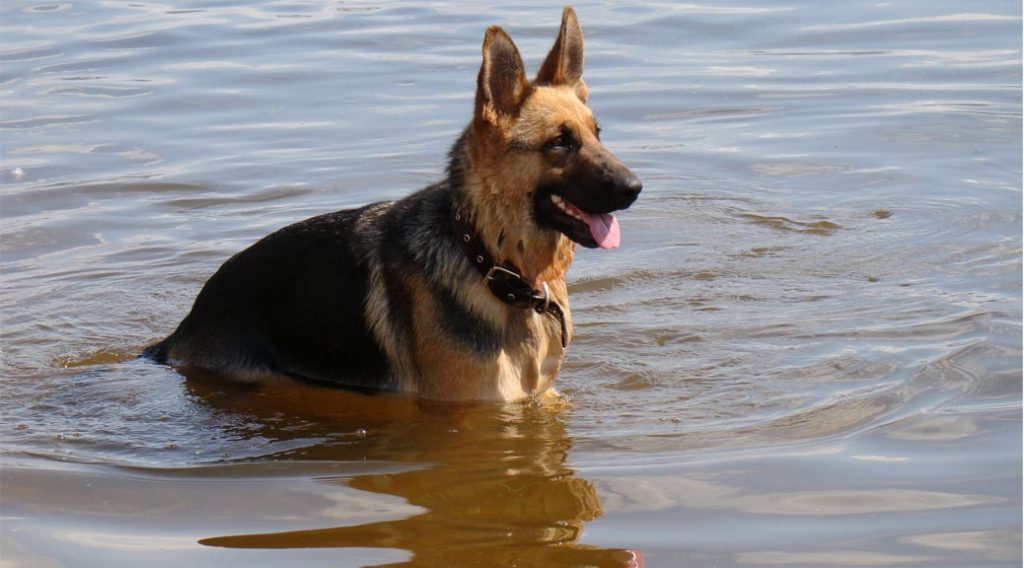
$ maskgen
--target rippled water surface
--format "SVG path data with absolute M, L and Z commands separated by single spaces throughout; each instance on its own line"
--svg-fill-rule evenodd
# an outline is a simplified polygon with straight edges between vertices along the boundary
M 483 30 L 494 22 L 507 28 L 533 70 L 555 38 L 561 6 L 529 3 L 495 9 L 482 3 L 301 1 L 43 2 L 10 0 L 0 7 L 2 338 L 2 554 L 5 566 L 211 565 L 609 566 L 1020 566 L 1021 550 L 1021 5 L 1011 1 L 748 1 L 713 3 L 577 3 L 587 42 L 587 79 L 606 142 L 646 182 L 643 197 L 622 216 L 623 246 L 615 251 L 581 251 L 569 275 L 577 332 L 559 383 L 568 404 L 431 408 L 399 397 L 372 397 L 302 384 L 248 389 L 177 372 L 132 358 L 142 346 L 171 332 L 205 280 L 228 256 L 275 229 L 315 214 L 404 195 L 440 177 L 447 147 L 469 119 Z

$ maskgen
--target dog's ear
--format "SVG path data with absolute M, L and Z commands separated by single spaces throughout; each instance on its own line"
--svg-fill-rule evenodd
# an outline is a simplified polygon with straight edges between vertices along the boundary
M 524 65 L 518 50 L 506 32 L 498 26 L 490 26 L 485 35 L 482 49 L 483 59 L 478 78 L 476 101 L 475 119 L 480 120 L 496 126 L 501 116 L 513 116 L 531 88 L 525 73 Z
M 542 65 L 535 81 L 539 85 L 566 85 L 574 88 L 579 98 L 585 102 L 587 97 L 587 88 L 582 79 L 583 70 L 584 50 L 583 34 L 574 11 L 569 5 L 564 7 L 560 30 L 554 45 Z

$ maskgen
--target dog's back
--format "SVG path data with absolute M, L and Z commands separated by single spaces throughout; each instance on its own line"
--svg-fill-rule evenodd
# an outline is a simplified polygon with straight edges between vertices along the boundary
M 374 246 L 365 231 L 355 238 L 359 218 L 390 207 L 388 203 L 319 216 L 281 229 L 232 257 L 211 277 L 198 296 L 190 313 L 167 339 L 147 349 L 144 354 L 161 361 L 186 367 L 194 366 L 245 378 L 279 374 L 322 380 L 344 377 L 346 385 L 379 389 L 389 372 L 387 360 L 363 320 L 369 276 L 367 255 L 352 245 L 363 244 L 365 251 Z

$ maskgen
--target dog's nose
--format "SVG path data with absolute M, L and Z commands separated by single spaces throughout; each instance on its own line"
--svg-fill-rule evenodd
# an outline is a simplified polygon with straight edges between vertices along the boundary
M 622 198 L 627 199 L 631 202 L 637 198 L 643 187 L 641 180 L 636 176 L 630 173 L 630 174 L 619 180 L 617 191 Z

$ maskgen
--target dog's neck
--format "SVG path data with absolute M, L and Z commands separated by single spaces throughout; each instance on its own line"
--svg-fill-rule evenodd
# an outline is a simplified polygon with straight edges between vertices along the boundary
M 547 282 L 563 280 L 574 256 L 576 244 L 560 232 L 538 226 L 533 216 L 532 188 L 514 187 L 518 176 L 503 176 L 485 175 L 484 171 L 492 172 L 496 170 L 495 165 L 486 163 L 487 158 L 475 155 L 469 151 L 476 135 L 469 127 L 453 146 L 448 169 L 449 182 L 457 205 L 470 215 L 481 240 L 496 263 L 516 266 L 525 282 L 536 288 Z

